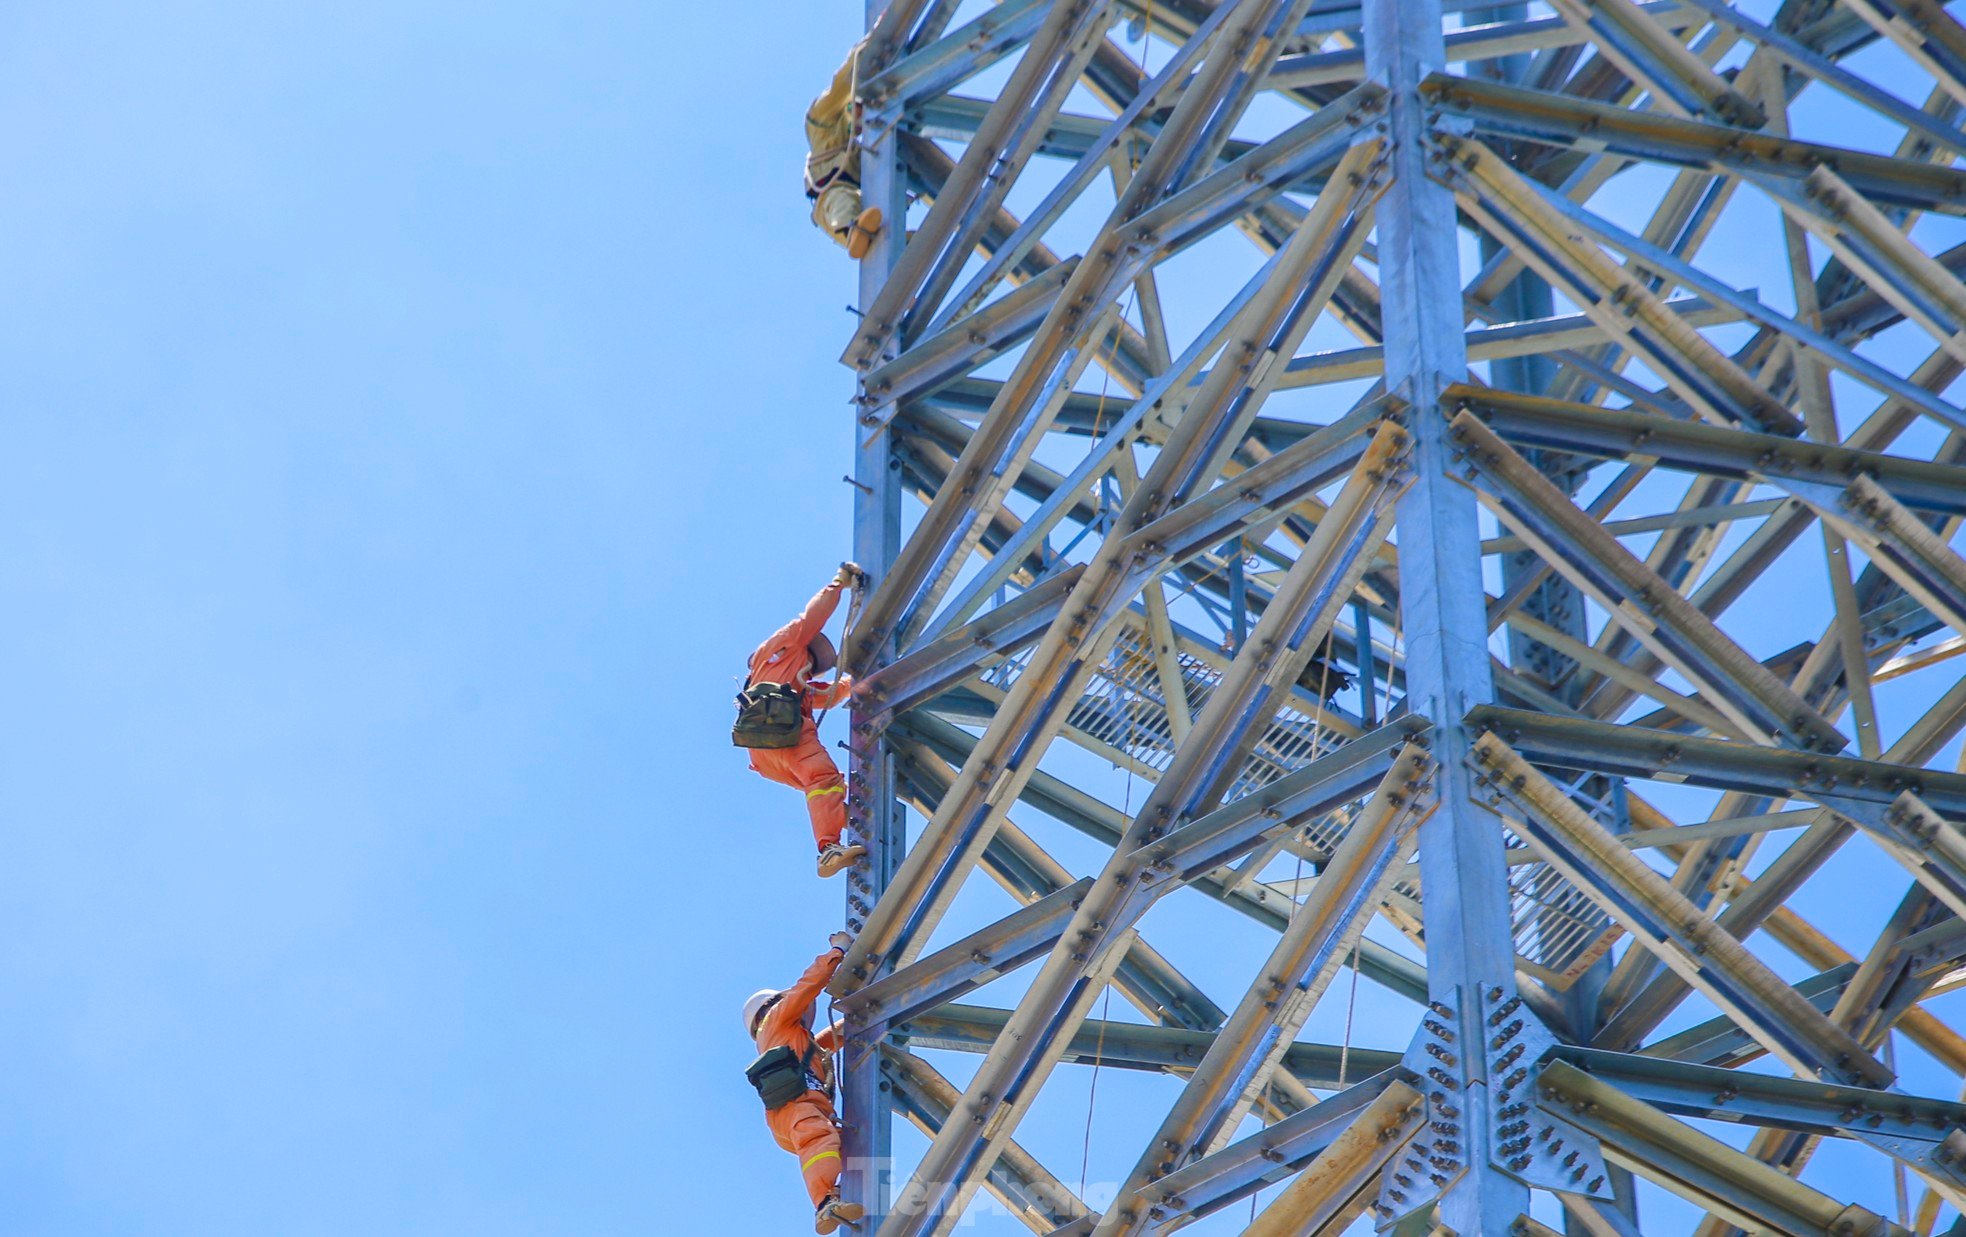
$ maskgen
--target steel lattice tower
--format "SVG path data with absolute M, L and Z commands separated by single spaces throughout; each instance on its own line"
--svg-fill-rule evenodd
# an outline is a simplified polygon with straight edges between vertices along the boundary
M 847 918 L 860 935 L 839 976 L 849 1191 L 882 1237 L 949 1233 L 980 1186 L 1041 1233 L 1163 1233 L 1280 1185 L 1248 1232 L 1336 1234 L 1362 1218 L 1401 1234 L 1538 1232 L 1531 1194 L 1554 1192 L 1573 1233 L 1644 1233 L 1636 1179 L 1711 1213 L 1700 1233 L 1906 1233 L 1802 1172 L 1823 1139 L 1847 1140 L 1912 1173 L 1918 1227 L 1966 1201 L 1966 1106 L 1897 1089 L 1889 1044 L 1966 1076 L 1966 1041 L 1941 1015 L 1966 958 L 1966 777 L 1950 770 L 1966 714 L 1966 563 L 1952 546 L 1966 509 L 1966 415 L 1948 393 L 1966 365 L 1966 170 L 1966 28 L 1936 0 L 1555 0 L 1495 5 L 1446 0 L 870 0 L 861 75 L 863 192 L 893 222 L 861 265 L 861 318 L 843 359 L 858 372 L 855 553 L 875 582 L 846 645 L 864 687 L 852 718 L 851 810 L 872 862 L 852 877 Z M 1016 1141 L 1020 1122 L 1109 986 L 1145 1021 L 1098 1020 L 1101 1060 L 1176 1074 L 1178 1094 L 1105 1213 L 1095 1215 Z M 1277 931 L 1274 951 L 1246 959 L 1247 991 L 1207 995 L 1147 943 L 1138 923 L 1161 898 L 1212 898 Z M 1296 1040 L 1315 1003 L 1343 967 L 1411 999 L 1411 1021 L 1355 1045 L 1352 1085 L 1337 1090 L 1332 1047 Z M 1038 765 L 1059 738 L 1145 779 L 1129 813 Z M 1847 953 L 1797 907 L 1838 880 L 1875 906 L 1881 933 Z M 1111 849 L 1082 877 L 1006 822 L 1012 809 L 1062 822 Z M 967 936 L 935 932 L 959 888 L 979 880 L 1013 890 L 1023 908 Z M 886 1171 L 894 1113 L 932 1135 L 919 1164 Z M 1688 1123 L 1714 1118 L 1761 1127 L 1742 1151 Z M 966 1089 L 937 1072 L 938 1051 L 982 1053 Z M 1015 970 L 1021 992 L 992 1010 L 984 985 Z M 1683 1008 L 1719 1016 L 1666 1035 Z

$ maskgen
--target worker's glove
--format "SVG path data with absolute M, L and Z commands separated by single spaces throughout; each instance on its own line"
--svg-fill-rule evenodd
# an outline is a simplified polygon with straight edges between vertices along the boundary
M 863 585 L 866 578 L 865 573 L 857 564 L 850 561 L 841 562 L 835 581 L 843 586 L 857 588 Z
M 829 938 L 829 945 L 844 952 L 851 948 L 855 938 L 851 933 L 844 931 L 833 932 Z

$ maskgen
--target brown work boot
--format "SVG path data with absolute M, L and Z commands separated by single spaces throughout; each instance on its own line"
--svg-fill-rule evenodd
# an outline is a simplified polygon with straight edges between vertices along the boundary
M 818 856 L 817 869 L 820 878 L 829 878 L 854 865 L 866 854 L 866 847 L 858 844 L 848 845 L 834 844 L 823 849 Z
M 880 231 L 883 220 L 883 213 L 879 207 L 867 207 L 857 216 L 848 233 L 847 248 L 850 258 L 858 260 L 865 256 Z
M 819 1208 L 816 1214 L 815 1231 L 820 1234 L 832 1234 L 843 1224 L 852 1227 L 865 1216 L 865 1208 L 859 1204 L 844 1202 L 836 1196 L 830 1196 Z

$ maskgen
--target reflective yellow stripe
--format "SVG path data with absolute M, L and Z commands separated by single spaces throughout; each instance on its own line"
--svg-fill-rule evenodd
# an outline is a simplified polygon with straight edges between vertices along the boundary
M 825 1158 L 830 1157 L 839 1158 L 840 1152 L 833 1150 L 822 1152 L 806 1161 L 802 1165 L 802 1170 L 809 1169 L 812 1165 Z
M 806 791 L 806 797 L 811 798 L 835 793 L 844 794 L 845 790 L 844 785 L 821 788 Z

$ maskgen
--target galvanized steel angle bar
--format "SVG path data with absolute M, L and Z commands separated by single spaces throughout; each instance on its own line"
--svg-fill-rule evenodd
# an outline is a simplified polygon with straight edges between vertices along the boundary
M 1841 489 L 1861 477 L 1872 477 L 1897 500 L 1912 508 L 1956 516 L 1966 515 L 1966 468 L 1834 444 L 1822 444 L 1695 422 L 1675 421 L 1628 410 L 1615 410 L 1469 385 L 1450 388 L 1446 394 L 1456 408 L 1471 411 L 1502 437 L 1520 448 L 1559 450 L 1613 460 L 1639 459 L 1672 469 L 1781 485 L 1814 484 Z
M 1649 1058 L 1707 1065 L 1732 1069 L 1762 1056 L 1764 1051 L 1752 1037 L 1730 1018 L 1722 1015 L 1641 1047 L 1636 1054 Z M 1860 965 L 1851 959 L 1792 985 L 1800 996 L 1827 1016 L 1851 983 Z
M 1467 330 L 1464 344 L 1469 363 L 1511 359 L 1571 351 L 1607 342 L 1607 335 L 1589 316 L 1580 314 L 1528 320 L 1500 322 Z M 1288 389 L 1373 378 L 1383 370 L 1384 350 L 1379 344 L 1353 348 L 1312 353 L 1292 359 L 1278 388 Z M 1690 296 L 1664 301 L 1664 306 L 1697 328 L 1739 321 L 1745 316 L 1738 308 Z
M 883 403 L 920 397 L 969 374 L 1029 337 L 1042 323 L 1077 266 L 1078 258 L 1070 258 L 1053 266 L 953 326 L 918 339 L 896 357 L 866 372 L 862 386 L 866 393 Z
M 1595 599 L 1620 626 L 1700 688 L 1709 704 L 1725 713 L 1742 734 L 1760 742 L 1778 741 L 1807 750 L 1839 750 L 1846 742 L 1838 731 L 1631 553 L 1473 415 L 1464 411 L 1453 418 L 1452 433 L 1475 471 L 1474 482 L 1498 518 Z
M 1005 920 L 978 930 L 970 939 L 976 947 L 966 954 L 948 947 L 896 973 L 910 978 L 877 981 L 878 993 L 864 989 L 842 1000 L 838 1008 L 855 1012 L 849 1016 L 873 1020 L 883 1017 L 880 1011 L 857 1011 L 863 993 L 874 1003 L 912 995 L 911 1009 L 918 1012 L 1047 951 L 1066 921 L 1072 900 L 1054 896 L 1078 883 L 1030 837 L 1006 819 L 986 849 L 981 863 L 995 881 L 1027 906 L 1025 931 L 1007 930 Z M 1225 1013 L 1154 949 L 1137 939 L 1114 972 L 1114 987 L 1148 1018 L 1193 1029 L 1218 1027 Z M 907 799 L 925 816 L 932 815 L 955 775 L 924 743 L 910 737 L 898 737 L 894 745 Z M 1041 932 L 1032 932 L 1030 905 L 1049 900 Z
M 1800 346 L 1886 397 L 1894 397 L 1913 405 L 1952 428 L 1966 428 L 1966 411 L 1860 354 L 1830 336 L 1766 306 L 1756 297 L 1738 290 L 1710 276 L 1668 250 L 1629 233 L 1560 195 L 1526 181 L 1550 208 L 1651 269 L 1714 302 L 1728 304 L 1746 316 L 1779 333 L 1793 347 Z M 1966 310 L 1966 287 L 1959 287 L 1960 307 Z M 1787 192 L 1777 185 L 1772 191 L 1785 198 Z M 1939 274 L 1950 280 L 1950 273 L 1939 267 Z
M 1844 6 L 1856 13 L 1887 39 L 1893 42 L 1934 78 L 1938 86 L 1958 102 L 1966 104 L 1966 32 L 1943 4 L 1928 0 L 1843 0 Z
M 904 1216 L 899 1210 L 884 1229 L 890 1235 L 944 1232 L 957 1221 L 962 1200 L 1029 1105 L 1031 1081 L 1050 1068 L 1061 1036 L 1067 1036 L 1085 1010 L 1072 1004 L 1087 967 L 1112 951 L 1111 937 L 1135 922 L 1152 897 L 1134 851 L 1194 814 L 1226 751 L 1255 716 L 1271 716 L 1277 691 L 1293 678 L 1287 651 L 1316 644 L 1338 608 L 1319 587 L 1333 566 L 1330 561 L 1306 556 L 1297 562 L 1218 686 L 1170 766 L 1153 788 L 1091 892 L 1075 913 L 1071 925 L 1022 998 L 1001 1042 L 985 1059 L 964 1097 L 969 1122 L 944 1129 L 918 1164 L 909 1189 L 919 1208 Z M 1380 484 L 1371 474 L 1391 462 L 1400 441 L 1397 431 L 1387 425 L 1348 485 L 1363 488 Z M 865 957 L 874 921 L 855 947 Z M 1180 459 L 1163 454 L 1155 469 L 1171 463 L 1178 474 Z M 1193 414 L 1176 429 L 1177 436 L 1192 428 Z M 842 970 L 855 964 L 851 952 Z
M 1375 1206 L 1382 1224 L 1426 1213 L 1471 1170 L 1505 1172 L 1512 1178 L 1534 1187 L 1602 1197 L 1607 1173 L 1593 1139 L 1565 1123 L 1534 1110 L 1530 1067 L 1557 1042 L 1521 998 L 1496 987 L 1436 992 L 1402 1062 L 1401 1075 L 1425 1096 L 1427 1125 L 1388 1170 Z M 1474 1162 L 1474 1146 L 1491 1147 L 1489 1163 Z
M 1119 1199 L 1094 1229 L 1102 1237 L 1145 1232 L 1150 1216 L 1142 1200 L 1151 1196 L 1153 1182 L 1190 1160 L 1226 1145 L 1337 970 L 1350 945 L 1377 909 L 1388 872 L 1414 822 L 1431 805 L 1424 782 L 1430 762 L 1422 749 L 1410 745 L 1401 752 L 1291 921 L 1251 986 L 1226 1021 L 1120 1189 Z
M 1058 1225 L 1091 1213 L 1084 1203 L 1024 1148 L 1012 1141 L 985 1180 L 985 1187 L 1034 1233 L 1048 1233 Z M 881 1050 L 880 1071 L 889 1084 L 893 1108 L 932 1138 L 947 1120 L 960 1093 L 946 1078 L 919 1057 L 885 1046 Z
M 932 320 L 936 308 L 948 294 L 988 230 L 991 220 L 1025 165 L 1036 154 L 1051 118 L 1057 114 L 1099 50 L 1108 46 L 1103 34 L 1111 21 L 1110 0 L 1055 0 L 1054 13 L 1070 4 L 1083 6 L 1086 12 L 1047 76 L 1041 95 L 1020 121 L 1013 140 L 991 163 L 975 201 L 966 208 L 966 218 L 923 277 L 922 283 L 899 320 L 898 331 L 904 340 L 921 333 Z M 972 153 L 965 148 L 964 160 Z
M 1064 719 L 1068 702 L 1075 701 L 1114 637 L 1112 622 L 1127 603 L 1131 551 L 1124 542 L 1110 538 L 1071 593 L 1064 613 L 1031 656 L 1032 673 L 1021 674 L 978 749 L 982 758 L 966 765 L 956 787 L 906 859 L 895 883 L 905 894 L 886 898 L 876 909 L 842 972 L 848 985 L 866 969 L 868 954 L 906 953 L 923 928 L 932 924 L 1006 805 Z M 1347 198 L 1311 215 L 1280 259 L 1270 292 L 1252 303 L 1234 344 L 1246 355 L 1243 366 L 1219 366 L 1217 381 L 1205 384 L 1156 457 L 1152 470 L 1120 513 L 1121 528 L 1140 529 L 1207 486 L 1206 459 L 1225 454 L 1261 403 L 1264 345 L 1289 343 L 1306 322 L 1318 286 L 1304 282 L 1332 253 L 1320 248 L 1346 218 L 1357 229 L 1356 204 L 1374 191 L 1370 180 L 1327 195 Z M 1346 158 L 1362 171 L 1372 163 L 1371 150 L 1358 147 Z M 871 615 L 864 614 L 851 639 L 872 640 L 879 634 L 863 630 Z M 936 500 L 956 501 L 952 486 Z M 919 526 L 911 548 L 924 540 Z
M 973 621 L 932 640 L 923 642 L 856 683 L 856 701 L 865 717 L 880 726 L 895 713 L 904 712 L 975 673 L 981 665 L 1010 654 L 1036 641 L 1052 625 L 1085 568 L 1075 564 L 1053 573 Z
M 1610 261 L 1601 251 L 1574 238 L 1541 193 L 1480 142 L 1436 131 L 1433 139 L 1438 155 L 1429 163 L 1432 173 L 1455 189 L 1465 208 L 1490 234 L 1514 250 L 1529 267 L 1569 296 L 1607 332 L 1661 375 L 1676 395 L 1711 421 L 1794 435 L 1802 429 L 1800 420 L 1739 367 L 1674 314 L 1633 274 Z
M 1881 485 L 1861 475 L 1842 487 L 1779 481 L 1773 483 L 1809 505 L 1824 522 L 1863 547 L 1873 564 L 1927 611 L 1957 632 L 1966 633 L 1966 561 Z
M 1588 31 L 1599 52 L 1635 82 L 1644 86 L 1662 106 L 1685 116 L 1710 115 L 1720 122 L 1752 129 L 1765 123 L 1761 107 L 1741 93 L 1686 47 L 1679 37 L 1630 0 L 1552 0 L 1552 7 L 1574 25 Z
M 1851 1204 L 1847 1206 L 1755 1160 L 1560 1060 L 1545 1067 L 1537 1079 L 1538 1103 L 1543 1110 L 1568 1120 L 1599 1139 L 1607 1160 L 1641 1174 L 1700 1207 L 1754 1231 L 1772 1231 L 1804 1237 L 1844 1237 L 1865 1233 L 1878 1237 L 1910 1237 L 1910 1231 Z
M 965 25 L 905 55 L 861 83 L 861 97 L 867 108 L 884 111 L 903 110 L 917 99 L 942 92 L 981 71 L 1030 39 L 1042 23 L 1049 0 L 1005 0 Z
M 890 0 L 877 10 L 870 6 L 868 11 L 875 14 L 869 22 L 869 30 L 862 53 L 862 66 L 864 72 L 876 73 L 890 63 L 908 43 L 912 32 L 928 7 L 931 0 Z
M 1394 1083 L 1378 1096 L 1359 1117 L 1311 1162 L 1244 1230 L 1245 1237 L 1317 1237 L 1338 1232 L 1366 1208 L 1368 1193 L 1380 1180 L 1387 1165 L 1403 1152 L 1424 1123 L 1425 1106 L 1419 1093 L 1402 1083 Z
M 1957 169 L 1766 133 L 1726 127 L 1475 78 L 1438 74 L 1422 82 L 1421 89 L 1440 117 L 1471 126 L 1475 133 L 1591 151 L 1604 150 L 1628 158 L 1736 175 L 1751 173 L 1764 180 L 1800 181 L 1818 166 L 1831 166 L 1870 200 L 1893 207 L 1966 215 L 1966 174 Z
M 1179 851 L 1193 845 L 1194 853 L 1185 859 L 1168 859 L 1171 867 L 1186 867 L 1183 886 L 1211 897 L 1279 932 L 1288 922 L 1289 899 L 1263 887 L 1231 889 L 1209 876 L 1216 854 L 1233 857 L 1259 844 L 1270 821 L 1287 822 L 1355 800 L 1382 776 L 1399 744 L 1426 731 L 1425 721 L 1404 717 L 1321 758 L 1314 773 L 1301 770 L 1169 835 Z M 1117 844 L 1127 821 L 1114 809 L 1040 770 L 1023 788 L 1022 801 L 1107 845 Z M 1369 938 L 1361 943 L 1357 967 L 1362 976 L 1417 1003 L 1425 1000 L 1424 977 L 1418 965 Z M 974 749 L 974 737 L 940 719 L 915 712 L 895 722 L 897 733 L 918 739 L 948 759 L 960 762 Z M 1149 866 L 1171 854 L 1157 842 Z M 1278 795 L 1304 796 L 1291 805 L 1279 804 Z
M 1484 790 L 1510 817 L 1511 826 L 1544 860 L 1593 897 L 1641 943 L 1749 1031 L 1775 1056 L 1799 1073 L 1857 1084 L 1888 1087 L 1893 1075 L 1845 1031 L 1833 1024 L 1619 841 L 1579 809 L 1491 730 L 1474 744 Z
M 1049 952 L 1093 882 L 1088 877 L 1038 900 L 837 1000 L 834 1005 L 852 1034 L 884 1033 L 891 1024 L 958 998 L 997 977 Z
M 1202 1061 L 1215 1032 L 1182 1026 L 1089 1018 L 1081 1023 L 1065 1050 L 1062 1061 L 1181 1076 L 1189 1073 Z M 976 1054 L 986 1053 L 1004 1029 L 1011 1010 L 953 1003 L 917 1016 L 897 1028 L 897 1037 L 915 1046 Z M 1299 1041 L 1287 1046 L 1283 1068 L 1303 1085 L 1323 1090 L 1339 1090 L 1341 1068 L 1349 1078 L 1369 1077 L 1398 1064 L 1399 1054 L 1377 1049 Z M 1288 1115 L 1313 1107 L 1308 1103 Z
M 1586 42 L 1591 38 L 1562 17 L 1538 17 L 1519 20 L 1494 20 L 1447 30 L 1444 39 L 1448 63 L 1479 61 Z M 1353 46 L 1287 54 L 1280 58 L 1269 77 L 1272 88 L 1285 89 L 1351 83 L 1365 77 L 1363 48 Z M 1674 0 L 1650 0 L 1637 6 L 1670 29 L 1682 29 L 1694 22 Z
M 1186 402 L 1190 380 L 1208 356 L 1217 350 L 1245 307 L 1268 286 L 1276 259 L 1272 257 L 1236 294 L 1166 370 L 1154 378 L 1131 404 L 1102 433 L 1081 461 L 1030 517 L 1006 551 L 1019 554 L 1034 548 L 1070 510 L 1070 502 L 1117 465 L 1121 454 L 1130 450 L 1148 415 L 1161 413 L 1169 402 Z M 969 617 L 1007 578 L 1013 564 L 999 558 L 983 569 L 935 615 L 920 624 L 919 641 L 937 638 L 952 625 Z
M 1388 1068 L 1307 1109 L 1177 1170 L 1155 1183 L 1154 1193 L 1169 1210 L 1169 1221 L 1203 1217 L 1292 1176 L 1354 1124 L 1379 1096 L 1400 1082 L 1396 1071 Z M 1054 1231 L 1051 1237 L 1088 1237 L 1095 1221 L 1088 1217 Z
M 1081 1020 L 1111 979 L 1112 969 L 1126 954 L 1134 937 L 1132 931 L 1117 934 L 1112 949 L 1090 965 L 1072 993 L 1067 1009 Z M 917 1175 L 897 1195 L 888 1216 L 877 1231 L 885 1232 L 898 1227 L 907 1227 L 922 1215 L 925 1202 L 938 1187 Z M 1012 1142 L 1008 1131 L 1002 1131 L 988 1164 L 982 1164 L 955 1186 L 959 1196 L 952 1213 L 959 1216 L 977 1187 L 983 1184 Z M 1035 1091 L 1056 1061 L 1062 1046 L 1058 1046 L 1019 1081 L 1019 1087 Z M 966 1127 L 971 1106 L 969 1094 L 956 1100 L 936 1137 L 938 1141 L 957 1125 L 954 1118 L 961 1116 Z
M 1384 110 L 1384 91 L 1368 82 L 1136 216 L 1124 230 L 1136 246 L 1159 261 L 1268 202 L 1289 187 L 1314 184 L 1311 179 L 1328 170 Z
M 1123 142 L 1134 139 L 1148 111 L 1178 86 L 1184 87 L 1199 58 L 1208 48 L 1212 37 L 1235 6 L 1221 4 L 1200 26 L 1101 130 L 1069 171 L 1058 181 L 1005 243 L 949 301 L 930 329 L 935 329 L 973 311 L 993 288 L 1081 194 L 1094 182 Z
M 1492 730 L 1517 752 L 1540 764 L 1732 790 L 1776 798 L 1813 798 L 1827 792 L 1846 800 L 1886 807 L 1907 790 L 1950 819 L 1966 817 L 1966 776 L 1895 761 L 1912 758 L 1887 751 L 1885 760 L 1869 761 L 1853 757 L 1794 751 L 1576 718 L 1563 717 L 1485 705 L 1470 712 L 1467 724 Z
M 963 563 L 950 547 L 990 509 L 990 499 L 1011 484 L 1021 463 L 1011 452 L 1027 457 L 1049 424 L 1039 407 L 1047 392 L 1056 390 L 1054 367 L 1065 363 L 1091 319 L 1104 317 L 1118 288 L 1129 278 L 1138 259 L 1122 259 L 1119 240 L 1103 240 L 1091 259 L 1082 261 L 957 462 L 957 470 L 926 511 L 889 577 L 868 600 L 859 625 L 849 634 L 846 664 L 859 665 L 856 655 L 910 621 L 917 626 L 928 617 Z M 1376 143 L 1354 145 L 1277 263 L 1264 290 L 1237 319 L 1231 350 L 1240 347 L 1251 360 L 1302 338 L 1336 275 L 1365 236 L 1371 201 L 1378 192 Z M 1259 406 L 1273 363 L 1258 372 L 1243 368 L 1237 376 L 1255 384 L 1242 392 L 1201 387 L 1194 401 L 1233 399 L 1227 425 L 1240 425 Z M 1157 505 L 1180 500 L 1205 483 L 1202 465 L 1222 452 L 1218 443 L 1202 459 L 1189 462 L 1168 494 L 1151 493 L 1162 478 L 1149 474 L 1147 502 Z M 1143 165 L 1115 214 L 1132 208 L 1134 193 L 1148 183 Z M 1195 419 L 1192 408 L 1182 428 Z
M 1562 1061 L 1662 1111 L 1684 1116 L 1845 1138 L 1863 1142 L 1920 1170 L 1944 1179 L 1954 1193 L 1966 1182 L 1961 1170 L 1938 1153 L 1952 1132 L 1966 1126 L 1966 1105 L 1888 1091 L 1769 1076 L 1762 1074 L 1568 1046 L 1555 1048 L 1543 1061 Z
M 1824 242 L 1866 284 L 1958 358 L 1966 361 L 1966 288 L 1947 268 L 1917 247 L 1888 217 L 1827 165 L 1814 168 L 1799 186 L 1768 183 L 1761 185 L 1787 215 Z
M 1052 116 L 1056 114 L 1093 44 L 1100 39 L 1112 0 L 1062 0 L 1046 10 L 1041 28 L 1036 32 L 963 153 L 942 194 L 915 231 L 876 297 L 866 307 L 844 361 L 857 368 L 866 368 L 894 333 L 908 341 L 907 321 L 923 291 L 952 257 L 960 266 L 1015 173 L 1034 150 Z
M 1966 156 L 1966 133 L 1934 119 L 1931 115 L 1838 65 L 1833 57 L 1818 51 L 1802 39 L 1757 21 L 1726 0 L 1684 0 L 1685 5 L 1707 15 L 1717 24 L 1749 38 L 1797 70 L 1943 148 Z

